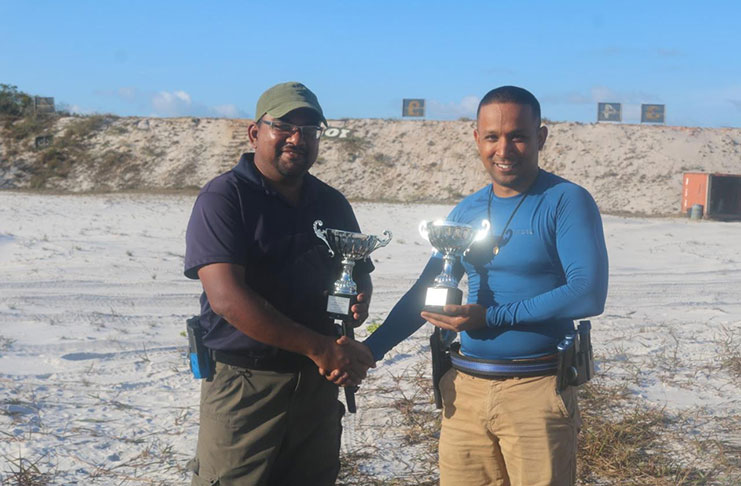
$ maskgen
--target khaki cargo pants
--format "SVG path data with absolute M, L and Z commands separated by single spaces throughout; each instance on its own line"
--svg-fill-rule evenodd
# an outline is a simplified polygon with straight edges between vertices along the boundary
M 339 453 L 343 405 L 337 400 L 338 388 L 319 374 L 315 366 L 309 365 L 297 373 L 254 370 L 216 363 L 213 381 L 203 381 L 201 391 L 200 420 L 196 457 L 188 466 L 193 472 L 192 486 L 313 485 L 334 485 L 339 469 Z
M 440 486 L 479 485 L 506 486 L 569 486 L 575 484 L 577 433 L 581 425 L 575 387 L 569 387 L 560 393 L 555 392 L 556 376 L 497 378 L 479 378 L 452 369 L 443 376 L 440 384 L 443 401 L 443 416 L 439 448 Z

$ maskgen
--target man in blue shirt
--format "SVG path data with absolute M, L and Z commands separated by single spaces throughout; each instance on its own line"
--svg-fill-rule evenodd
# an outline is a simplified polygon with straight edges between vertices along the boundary
M 420 327 L 425 320 L 442 329 L 460 333 L 460 355 L 466 359 L 509 364 L 552 363 L 556 358 L 556 347 L 566 334 L 574 331 L 573 320 L 602 313 L 607 292 L 608 264 L 600 214 L 592 196 L 583 188 L 539 168 L 537 159 L 549 132 L 541 123 L 539 102 L 530 92 L 508 85 L 491 91 L 480 102 L 474 136 L 482 162 L 493 182 L 460 202 L 447 217 L 451 221 L 478 226 L 484 218 L 491 222 L 491 235 L 455 265 L 456 279 L 468 275 L 468 304 L 444 306 L 443 313 L 420 312 L 425 302 L 425 291 L 442 268 L 442 255 L 434 254 L 416 283 L 395 306 L 382 326 L 365 341 L 377 360 Z M 480 484 L 513 485 L 569 485 L 575 482 L 576 439 L 580 421 L 574 386 L 558 391 L 554 372 L 516 376 L 483 376 L 456 369 L 455 365 L 439 381 L 444 411 L 439 448 L 441 485 Z

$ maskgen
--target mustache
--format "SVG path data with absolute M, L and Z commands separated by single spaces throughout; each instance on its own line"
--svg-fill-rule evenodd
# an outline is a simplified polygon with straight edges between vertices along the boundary
M 280 149 L 283 151 L 289 151 L 301 154 L 306 154 L 307 152 L 305 148 L 296 145 L 290 144 L 286 144 Z

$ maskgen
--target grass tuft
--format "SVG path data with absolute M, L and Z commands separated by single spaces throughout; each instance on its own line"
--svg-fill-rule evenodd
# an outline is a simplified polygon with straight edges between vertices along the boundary
M 726 370 L 736 381 L 741 381 L 741 330 L 738 328 L 721 327 L 722 335 L 718 338 L 718 342 L 720 349 L 720 368 Z
M 0 486 L 44 486 L 52 484 L 53 475 L 46 472 L 42 472 L 38 466 L 41 458 L 36 461 L 29 460 L 20 456 L 17 458 L 5 457 L 8 469 L 2 472 L 0 476 Z

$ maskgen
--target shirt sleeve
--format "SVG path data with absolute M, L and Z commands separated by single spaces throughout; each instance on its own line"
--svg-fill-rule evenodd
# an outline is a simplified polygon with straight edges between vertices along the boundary
M 236 203 L 220 193 L 205 192 L 200 194 L 196 200 L 186 231 L 185 276 L 192 279 L 198 279 L 198 270 L 203 266 L 214 263 L 226 263 L 245 264 L 244 228 L 240 210 Z
M 436 276 L 442 271 L 443 265 L 442 258 L 433 256 L 428 262 L 418 279 L 393 308 L 382 325 L 367 338 L 364 342 L 370 349 L 376 361 L 380 360 L 391 349 L 419 329 L 426 321 L 420 316 L 426 297 L 426 289 L 431 286 Z M 459 279 L 463 272 L 462 268 L 458 265 L 455 270 L 456 276 Z
M 556 209 L 556 250 L 565 275 L 565 284 L 547 292 L 525 300 L 488 307 L 486 317 L 488 327 L 499 327 L 541 322 L 553 319 L 575 319 L 602 314 L 606 300 L 608 283 L 608 260 L 601 218 L 596 204 L 589 193 L 581 187 L 576 190 L 563 195 Z

